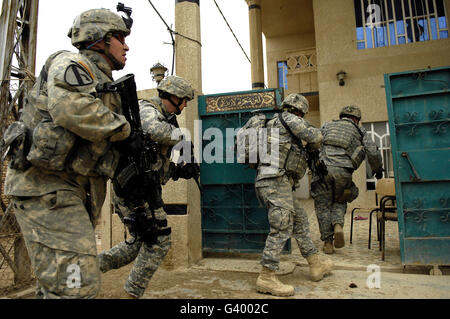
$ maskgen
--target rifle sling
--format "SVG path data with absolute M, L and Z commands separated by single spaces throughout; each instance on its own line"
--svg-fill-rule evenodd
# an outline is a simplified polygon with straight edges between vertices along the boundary
M 295 135 L 294 134 L 283 118 L 282 115 L 281 111 L 279 114 L 278 112 L 278 118 L 284 127 L 292 136 L 295 140 L 297 144 L 302 145 L 301 140 Z

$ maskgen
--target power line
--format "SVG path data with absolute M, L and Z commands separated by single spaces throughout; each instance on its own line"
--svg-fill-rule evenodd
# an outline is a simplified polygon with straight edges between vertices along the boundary
M 172 41 L 172 60 L 171 75 L 173 75 L 174 65 L 175 47 L 175 42 L 171 29 L 160 14 L 151 1 L 152 0 L 148 0 L 150 4 L 163 22 L 167 28 L 168 32 L 169 31 Z
M 172 41 L 173 50 L 172 57 L 172 69 L 171 74 L 173 75 L 174 64 L 175 48 L 175 41 L 173 36 L 174 34 L 182 37 L 186 39 L 197 43 L 201 46 L 203 45 L 199 42 L 199 41 L 186 36 L 179 33 L 173 30 L 169 26 L 165 21 L 161 15 L 150 0 L 148 0 L 150 4 L 163 22 L 167 28 L 168 32 L 169 31 Z
M 171 34 L 174 34 L 197 43 L 201 46 L 203 45 L 197 40 L 181 34 L 180 33 L 175 31 L 171 29 L 159 13 L 152 3 L 151 0 L 148 0 L 151 5 L 163 22 L 166 26 L 168 30 Z M 176 43 L 175 42 L 172 36 L 172 44 Z
M 245 51 L 237 38 L 228 22 L 221 10 L 216 1 L 217 0 L 214 0 L 214 2 L 216 6 L 226 23 L 230 30 L 237 42 L 247 59 L 251 64 L 251 61 L 247 55 Z

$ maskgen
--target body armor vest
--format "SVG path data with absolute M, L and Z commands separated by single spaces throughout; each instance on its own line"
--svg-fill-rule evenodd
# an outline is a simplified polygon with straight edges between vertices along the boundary
M 95 144 L 82 139 L 68 130 L 54 123 L 48 111 L 47 82 L 47 77 L 48 71 L 53 60 L 60 54 L 69 51 L 58 51 L 50 56 L 47 60 L 39 76 L 35 85 L 30 93 L 21 119 L 24 123 L 31 135 L 31 145 L 30 150 L 26 158 L 33 166 L 40 167 L 50 170 L 61 171 L 68 170 L 86 176 L 94 176 L 105 175 L 112 178 L 118 163 L 119 155 L 117 151 L 110 148 L 109 142 L 103 141 Z M 99 72 L 98 69 L 89 65 L 94 72 Z M 95 74 L 97 79 L 101 79 L 100 74 Z
M 342 119 L 338 120 L 335 120 L 328 124 L 325 129 L 323 133 L 323 144 L 343 148 L 350 159 L 351 159 L 354 169 L 357 169 L 365 158 L 365 154 L 364 149 L 362 142 L 362 133 L 355 123 L 354 123 L 349 119 Z
M 288 132 L 278 118 L 277 116 L 266 123 L 268 137 L 267 150 L 270 151 L 273 143 L 278 143 L 279 146 L 278 161 L 279 168 L 285 170 L 287 174 L 291 175 L 294 179 L 299 180 L 304 176 L 307 166 L 307 154 L 302 145 L 298 145 L 290 132 Z M 277 128 L 279 133 L 278 138 L 270 133 L 272 128 Z

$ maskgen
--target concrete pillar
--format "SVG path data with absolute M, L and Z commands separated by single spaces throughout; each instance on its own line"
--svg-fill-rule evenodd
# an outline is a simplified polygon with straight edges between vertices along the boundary
M 261 0 L 246 0 L 249 7 L 249 21 L 250 43 L 251 67 L 252 89 L 264 89 L 264 70 L 263 59 L 262 36 L 261 11 Z
M 196 91 L 201 93 L 202 89 L 201 64 L 201 47 L 200 18 L 200 0 L 175 0 L 175 30 L 178 34 L 175 36 L 176 50 L 176 75 L 181 76 L 191 83 Z
M 178 118 L 179 126 L 188 129 L 191 133 L 192 140 L 194 143 L 194 121 L 198 119 L 198 107 L 197 96 L 202 94 L 201 59 L 200 9 L 200 0 L 175 0 L 175 46 L 176 50 L 175 55 L 176 75 L 182 77 L 192 84 L 195 91 L 196 98 L 188 103 L 188 106 Z M 171 254 L 174 258 L 174 264 L 185 261 L 190 265 L 194 264 L 199 261 L 202 257 L 201 218 L 201 210 L 200 193 L 194 180 L 191 179 L 187 181 L 181 180 L 168 184 L 163 191 L 165 204 L 170 202 L 172 198 L 177 200 L 171 203 L 178 204 L 183 203 L 187 204 L 187 215 L 177 216 L 169 216 L 168 218 L 172 228 L 172 245 Z

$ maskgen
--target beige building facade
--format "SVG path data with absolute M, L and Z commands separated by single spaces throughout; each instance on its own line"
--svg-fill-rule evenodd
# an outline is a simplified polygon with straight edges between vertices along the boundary
M 252 89 L 284 87 L 285 95 L 296 92 L 304 94 L 310 100 L 310 111 L 306 118 L 318 127 L 328 121 L 338 118 L 339 111 L 344 105 L 357 104 L 362 110 L 362 123 L 381 147 L 387 175 L 393 174 L 390 152 L 388 122 L 384 74 L 398 72 L 446 66 L 450 65 L 450 45 L 448 21 L 450 6 L 450 0 L 245 0 L 249 9 L 249 22 Z M 186 205 L 186 215 L 169 215 L 169 222 L 173 230 L 171 250 L 164 264 L 168 267 L 183 267 L 192 265 L 202 258 L 200 194 L 193 181 L 168 182 L 163 190 L 165 204 Z M 176 74 L 186 78 L 194 85 L 197 94 L 202 94 L 201 77 L 201 49 L 198 43 L 177 36 L 176 59 Z M 176 31 L 200 41 L 200 30 L 199 1 L 188 1 L 176 0 Z M 354 180 L 360 191 L 360 196 L 348 208 L 375 203 L 374 179 L 366 174 L 366 168 L 364 163 L 354 174 Z M 117 217 L 106 213 L 103 219 L 102 248 L 108 248 L 123 239 L 123 227 Z M 189 111 L 181 115 L 180 125 L 193 131 L 193 120 L 198 119 L 197 100 L 189 104 Z M 306 201 L 311 201 L 309 194 L 309 177 L 305 177 L 298 195 Z M 139 91 L 141 97 L 156 94 L 155 90 Z M 263 49 L 264 36 L 266 56 Z
M 344 105 L 357 104 L 362 110 L 362 123 L 368 131 L 372 130 L 374 139 L 384 151 L 383 158 L 388 175 L 393 174 L 390 152 L 386 95 L 384 84 L 384 74 L 446 66 L 450 65 L 450 45 L 448 21 L 450 6 L 449 0 L 303 0 L 246 0 L 250 11 L 254 10 L 258 18 L 249 18 L 251 38 L 258 38 L 251 33 L 264 33 L 266 47 L 266 58 L 267 87 L 273 88 L 285 84 L 285 95 L 295 92 L 307 95 L 311 105 L 307 117 L 314 125 L 319 126 L 338 117 L 339 111 Z M 360 197 L 349 206 L 373 204 L 375 200 L 373 188 L 375 179 L 366 177 L 366 168 L 364 163 L 354 174 L 354 180 L 360 190 Z M 252 56 L 263 56 L 258 46 L 252 43 Z M 280 63 L 284 63 L 285 79 L 280 79 Z M 339 72 L 344 75 L 344 85 L 339 85 Z M 265 72 L 252 67 L 252 72 Z

